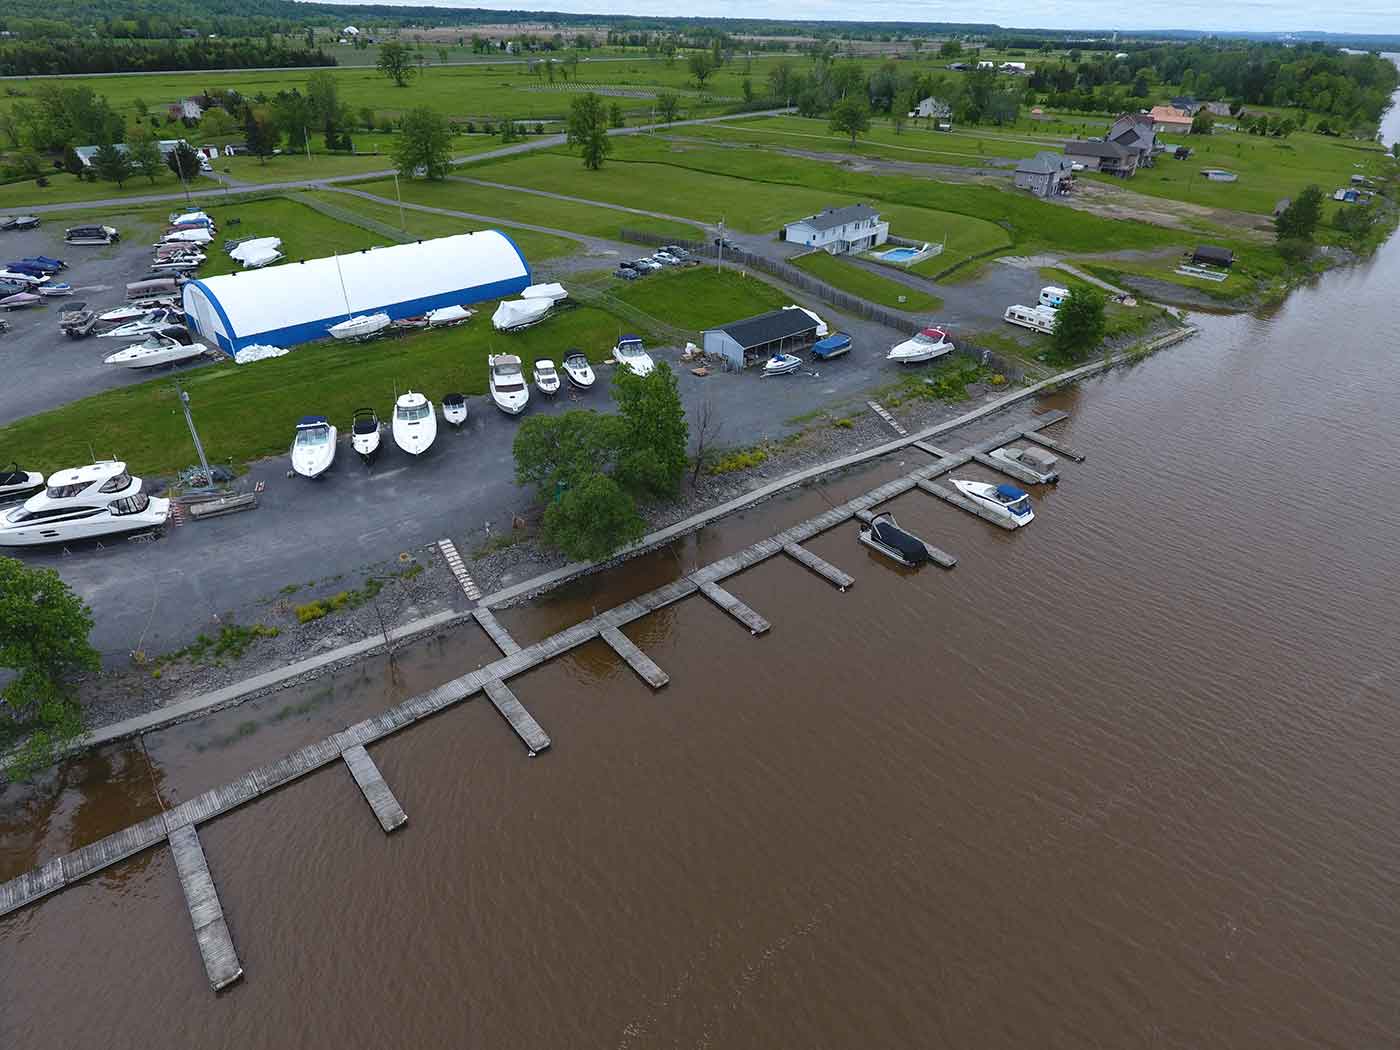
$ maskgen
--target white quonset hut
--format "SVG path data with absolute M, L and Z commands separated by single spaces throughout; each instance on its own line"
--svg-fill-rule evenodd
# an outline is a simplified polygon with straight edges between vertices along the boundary
M 328 328 L 354 315 L 384 312 L 394 319 L 418 315 L 441 307 L 508 297 L 532 285 L 531 269 L 515 243 L 500 231 L 488 230 L 193 280 L 184 285 L 183 302 L 189 325 L 205 341 L 231 355 L 249 344 L 269 344 L 283 348 L 326 337 Z

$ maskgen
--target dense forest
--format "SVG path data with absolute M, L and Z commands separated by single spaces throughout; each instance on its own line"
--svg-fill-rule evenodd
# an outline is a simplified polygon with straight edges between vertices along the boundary
M 133 42 L 104 39 L 24 40 L 0 47 L 0 75 L 13 76 L 179 70 L 330 66 L 338 64 L 336 59 L 322 50 L 274 43 L 271 39 L 198 39 L 186 41 Z

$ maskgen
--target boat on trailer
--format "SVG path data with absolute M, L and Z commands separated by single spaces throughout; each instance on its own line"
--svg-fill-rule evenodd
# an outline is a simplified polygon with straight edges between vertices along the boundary
M 821 360 L 829 360 L 844 355 L 850 351 L 853 341 L 848 333 L 838 332 L 814 344 L 812 348 L 812 355 Z
M 944 330 L 934 327 L 926 327 L 911 338 L 893 346 L 887 355 L 887 360 L 902 363 L 922 363 L 952 352 L 955 348 Z
M 67 282 L 59 282 L 40 286 L 37 294 L 43 297 L 59 297 L 72 295 L 74 290 L 71 284 Z
M 389 314 L 380 313 L 357 315 L 329 327 L 327 332 L 336 340 L 358 340 L 371 338 L 392 324 Z
M 176 338 L 152 332 L 142 342 L 133 344 L 104 358 L 103 364 L 138 369 L 173 364 L 199 357 L 208 351 L 204 344 L 195 341 L 183 342 Z
M 778 353 L 767 360 L 762 369 L 762 376 L 773 376 L 791 374 L 797 371 L 802 365 L 802 360 L 794 355 L 783 353 Z
M 862 524 L 859 534 L 859 541 L 906 567 L 916 568 L 930 560 L 928 546 L 923 540 L 899 527 L 891 513 L 881 513 L 873 517 L 870 522 Z
M 955 488 L 979 507 L 990 511 L 1017 527 L 1024 526 L 1035 518 L 1028 493 L 1010 484 L 995 484 L 964 479 L 951 479 Z
M 381 445 L 381 426 L 376 412 L 371 407 L 363 407 L 355 410 L 352 416 L 351 441 L 352 448 L 367 464 L 376 457 Z

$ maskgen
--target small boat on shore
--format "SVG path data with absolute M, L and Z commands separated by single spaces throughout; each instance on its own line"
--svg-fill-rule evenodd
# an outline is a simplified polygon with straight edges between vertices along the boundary
M 644 348 L 642 339 L 635 335 L 623 335 L 619 339 L 612 352 L 613 359 L 619 364 L 638 376 L 645 377 L 653 371 L 655 366 L 653 360 Z
M 928 548 L 924 541 L 899 527 L 892 514 L 882 513 L 877 515 L 868 523 L 862 524 L 859 534 L 859 541 L 906 567 L 915 568 L 930 560 Z
M 585 354 L 579 350 L 572 350 L 563 358 L 562 367 L 569 383 L 577 388 L 585 390 L 590 389 L 596 381 L 596 376 Z
M 473 311 L 459 305 L 451 305 L 430 311 L 425 315 L 429 327 L 442 327 L 456 325 L 464 322 L 473 316 Z
M 1034 514 L 1028 494 L 1015 486 L 1008 484 L 995 484 L 964 479 L 951 479 L 955 488 L 975 504 L 1010 522 L 1014 527 L 1021 527 L 1034 519 Z
M 335 458 L 337 443 L 337 429 L 323 416 L 306 416 L 298 422 L 290 454 L 292 469 L 297 475 L 310 479 L 320 478 L 331 466 Z
M 74 290 L 71 284 L 67 282 L 60 282 L 43 285 L 38 288 L 37 294 L 43 297 L 56 297 L 71 296 Z
M 561 385 L 560 377 L 552 361 L 547 359 L 539 359 L 534 362 L 533 371 L 533 379 L 536 387 L 542 395 L 552 396 L 558 393 Z
M 184 322 L 184 314 L 170 309 L 158 309 L 144 312 L 136 318 L 107 331 L 98 334 L 98 338 L 138 338 L 154 333 L 163 333 L 169 328 L 182 326 Z
M 797 371 L 802 365 L 802 360 L 794 355 L 779 353 L 767 360 L 762 369 L 762 376 L 773 376 L 791 374 Z
M 383 312 L 365 315 L 357 315 L 328 328 L 328 333 L 337 340 L 358 340 L 371 338 L 392 324 L 389 315 Z
M 925 362 L 952 352 L 956 348 L 941 328 L 927 327 L 911 338 L 893 346 L 887 354 L 887 360 L 908 364 Z
M 75 245 L 108 245 L 118 240 L 120 236 L 116 228 L 103 225 L 80 225 L 65 230 L 64 237 L 65 242 Z
M 437 424 L 433 404 L 422 394 L 410 390 L 397 398 L 392 423 L 392 433 L 396 446 L 411 455 L 417 456 L 427 452 L 435 440 Z
M 95 312 L 87 307 L 86 302 L 72 302 L 65 305 L 60 313 L 58 321 L 60 330 L 70 339 L 80 339 L 90 334 L 96 326 L 98 318 Z
M 377 456 L 381 443 L 381 425 L 376 412 L 372 408 L 365 407 L 355 410 L 352 416 L 352 435 L 351 439 L 352 449 L 368 464 Z
M 20 292 L 0 299 L 0 308 L 9 311 L 36 306 L 44 301 L 40 295 L 28 292 Z
M 489 386 L 492 399 L 498 408 L 509 415 L 520 415 L 528 405 L 529 390 L 524 378 L 520 359 L 513 355 L 488 355 Z
M 539 299 L 505 300 L 500 303 L 492 318 L 493 326 L 499 331 L 517 331 L 536 324 L 546 316 L 553 304 L 553 300 L 546 298 Z
M 47 489 L 32 496 L 24 503 L 0 516 L 0 546 L 27 546 L 69 542 L 114 534 L 160 528 L 169 514 L 169 500 L 150 496 L 143 492 L 141 479 L 128 474 L 124 462 L 102 461 L 86 466 L 58 471 L 48 478 Z
M 455 392 L 444 395 L 442 402 L 442 410 L 445 421 L 451 425 L 460 428 L 466 421 L 468 417 L 468 407 L 466 398 L 462 393 Z
M 812 355 L 820 360 L 829 360 L 844 355 L 850 351 L 853 342 L 849 334 L 840 331 L 815 343 L 812 348 Z
M 41 472 L 28 470 L 19 466 L 18 462 L 12 462 L 6 467 L 0 469 L 0 501 L 12 501 L 18 499 L 24 499 L 44 489 L 45 478 Z

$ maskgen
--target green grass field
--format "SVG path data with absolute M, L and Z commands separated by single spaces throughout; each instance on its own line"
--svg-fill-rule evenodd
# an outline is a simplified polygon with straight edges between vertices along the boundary
M 561 347 L 580 347 L 596 360 L 604 360 L 615 340 L 620 322 L 610 314 L 587 306 L 564 312 L 520 333 L 502 336 L 488 321 L 494 304 L 482 304 L 480 314 L 465 326 L 380 339 L 370 344 L 347 345 L 330 342 L 305 346 L 284 357 L 243 366 L 228 362 L 181 372 L 180 381 L 186 390 L 210 461 L 241 463 L 288 450 L 297 418 L 308 413 L 324 414 L 343 431 L 355 409 L 368 404 L 385 417 L 391 412 L 395 387 L 422 390 L 436 403 L 449 391 L 480 394 L 486 391 L 486 358 L 489 351 L 518 353 L 525 359 L 558 356 Z M 167 474 L 193 462 L 195 456 L 169 377 L 97 395 L 0 428 L 0 447 L 31 450 L 35 468 L 47 472 L 91 460 L 90 446 L 110 451 L 128 462 L 134 473 L 147 476 Z M 473 410 L 494 411 L 479 404 Z
M 178 178 L 166 167 L 153 183 L 144 176 L 133 176 L 121 188 L 114 182 L 100 180 L 93 182 L 81 180 L 69 173 L 54 171 L 48 174 L 49 186 L 40 188 L 32 178 L 0 186 L 0 211 L 9 212 L 21 211 L 27 207 L 97 200 L 133 198 L 149 195 L 181 193 L 182 186 Z M 217 188 L 217 183 L 202 177 L 190 183 L 190 189 L 206 189 Z
M 933 311 L 942 307 L 942 300 L 934 295 L 922 292 L 896 281 L 871 272 L 852 262 L 821 251 L 817 251 L 792 260 L 793 265 L 832 286 L 880 305 L 907 311 Z M 900 297 L 906 300 L 901 304 Z
M 384 237 L 368 230 L 332 219 L 303 204 L 283 198 L 272 198 L 211 209 L 220 232 L 207 252 L 207 260 L 200 270 L 200 276 L 213 276 L 237 271 L 242 267 L 222 249 L 225 239 L 259 236 L 276 236 L 282 239 L 282 251 L 287 260 L 273 265 L 288 265 L 300 260 L 356 251 L 389 243 Z
M 742 275 L 730 270 L 717 271 L 707 266 L 661 271 L 630 283 L 622 282 L 610 292 L 618 299 L 664 322 L 679 328 L 698 330 L 744 318 L 788 305 L 792 302 L 791 297 L 756 277 Z

